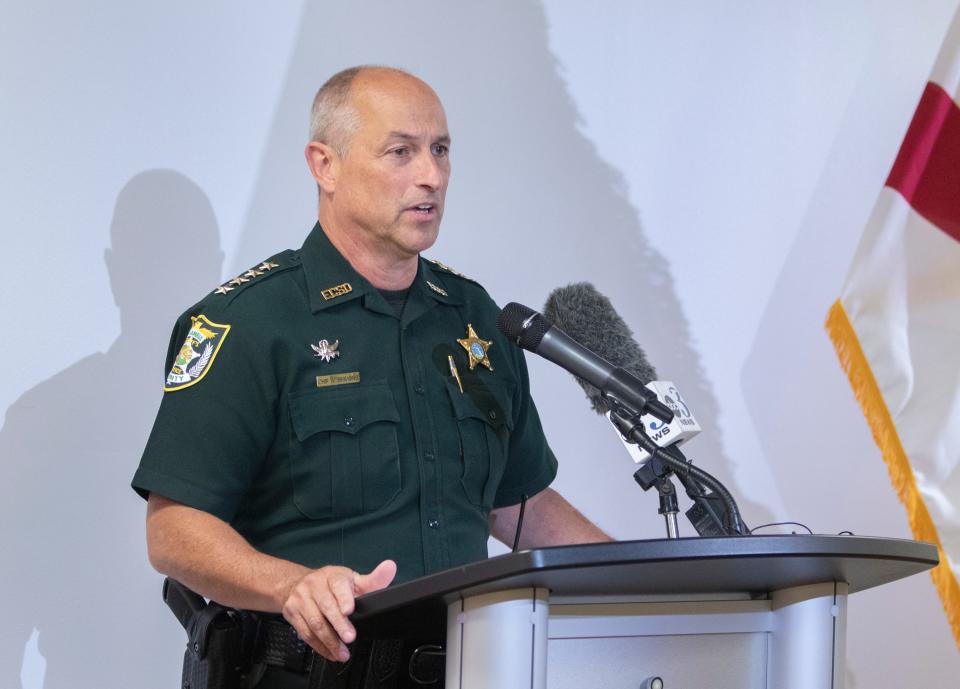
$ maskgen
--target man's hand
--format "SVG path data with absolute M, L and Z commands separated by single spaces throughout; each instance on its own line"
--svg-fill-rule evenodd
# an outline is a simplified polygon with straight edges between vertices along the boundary
M 390 584 L 396 574 L 397 567 L 394 561 L 384 560 L 370 574 L 361 574 L 341 566 L 327 566 L 312 571 L 304 576 L 292 587 L 282 608 L 282 614 L 305 642 L 326 659 L 336 662 L 345 662 L 350 658 L 346 645 L 356 639 L 356 631 L 347 617 L 354 611 L 354 600 L 357 596 L 384 588 Z
M 395 577 L 398 566 L 391 560 L 382 561 L 370 574 L 362 575 L 344 567 L 330 566 L 314 569 L 257 551 L 227 523 L 212 515 L 152 493 L 148 505 L 147 527 L 149 560 L 157 570 L 181 582 L 198 593 L 226 606 L 275 613 L 280 611 L 306 642 L 322 656 L 333 661 L 343 661 L 350 658 L 345 645 L 356 639 L 356 631 L 346 617 L 354 611 L 354 597 L 387 587 Z

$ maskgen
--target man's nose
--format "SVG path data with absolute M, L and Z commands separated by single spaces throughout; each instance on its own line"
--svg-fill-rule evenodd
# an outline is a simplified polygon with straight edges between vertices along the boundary
M 436 191 L 443 187 L 446 172 L 442 164 L 431 151 L 427 151 L 419 156 L 417 167 L 417 185 L 431 191 Z

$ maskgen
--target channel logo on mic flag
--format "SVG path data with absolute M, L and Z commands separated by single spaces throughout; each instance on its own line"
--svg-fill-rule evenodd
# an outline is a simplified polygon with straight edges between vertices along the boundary
M 668 406 L 674 413 L 674 419 L 668 424 L 649 414 L 640 417 L 645 432 L 658 446 L 679 445 L 701 432 L 701 427 L 695 418 L 675 385 L 670 381 L 651 381 L 645 387 L 655 393 L 659 401 Z M 638 464 L 644 463 L 650 458 L 650 454 L 636 445 L 628 442 L 617 432 L 618 436 L 624 444 L 634 462 Z

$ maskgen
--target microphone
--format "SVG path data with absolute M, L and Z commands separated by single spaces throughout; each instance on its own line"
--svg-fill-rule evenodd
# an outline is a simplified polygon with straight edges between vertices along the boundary
M 658 378 L 656 372 L 637 343 L 630 328 L 616 311 L 607 297 L 598 292 L 591 283 L 582 282 L 555 289 L 550 294 L 544 307 L 544 314 L 547 319 L 579 343 L 615 366 L 624 369 L 645 385 Z M 584 378 L 577 378 L 578 382 L 584 390 L 594 410 L 599 414 L 609 413 L 611 404 L 601 395 L 600 390 Z
M 655 394 L 644 387 L 644 381 L 622 367 L 615 366 L 605 359 L 582 345 L 555 326 L 541 314 L 523 305 L 512 302 L 503 308 L 498 317 L 497 324 L 501 333 L 524 349 L 531 351 L 562 367 L 578 378 L 590 397 L 595 410 L 604 413 L 612 407 L 606 398 L 611 398 L 636 414 L 650 414 L 667 423 L 673 419 L 673 412 L 656 398 Z M 612 327 L 614 323 L 598 321 L 597 326 L 602 329 Z
M 656 372 L 637 343 L 630 328 L 613 307 L 610 300 L 589 283 L 581 282 L 552 290 L 544 307 L 544 316 L 571 337 L 613 364 L 624 369 L 638 378 L 675 414 L 672 421 L 664 422 L 650 415 L 641 416 L 641 421 L 649 437 L 660 447 L 682 443 L 699 433 L 701 428 L 671 381 L 658 381 Z M 595 412 L 609 416 L 610 405 L 597 388 L 578 378 Z M 651 456 L 645 449 L 620 436 L 636 464 L 646 462 Z
M 747 532 L 733 497 L 717 479 L 687 461 L 679 449 L 679 443 L 700 432 L 700 427 L 671 382 L 658 380 L 654 369 L 635 340 L 630 329 L 613 307 L 608 298 L 598 292 L 591 283 L 582 282 L 555 289 L 549 296 L 544 309 L 545 318 L 531 311 L 555 330 L 564 331 L 607 363 L 644 383 L 675 411 L 672 421 L 653 415 L 665 423 L 661 425 L 641 410 L 629 409 L 635 413 L 633 418 L 627 418 L 609 402 L 601 387 L 567 367 L 575 375 L 597 413 L 607 415 L 636 463 L 643 464 L 634 478 L 646 490 L 656 483 L 657 475 L 648 460 L 655 456 L 672 468 L 695 505 L 686 513 L 700 535 L 741 534 Z M 641 427 L 651 429 L 652 433 L 642 432 Z M 703 486 L 708 487 L 713 493 L 704 492 Z

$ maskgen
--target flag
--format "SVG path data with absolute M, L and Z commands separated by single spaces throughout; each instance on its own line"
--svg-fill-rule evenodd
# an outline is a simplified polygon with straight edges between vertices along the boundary
M 960 647 L 960 444 L 960 105 L 960 10 L 954 19 L 896 158 L 862 236 L 839 299 L 832 306 L 825 324 L 885 461 L 898 496 L 904 504 L 915 538 L 938 545 L 941 563 L 931 573 L 955 639 Z

